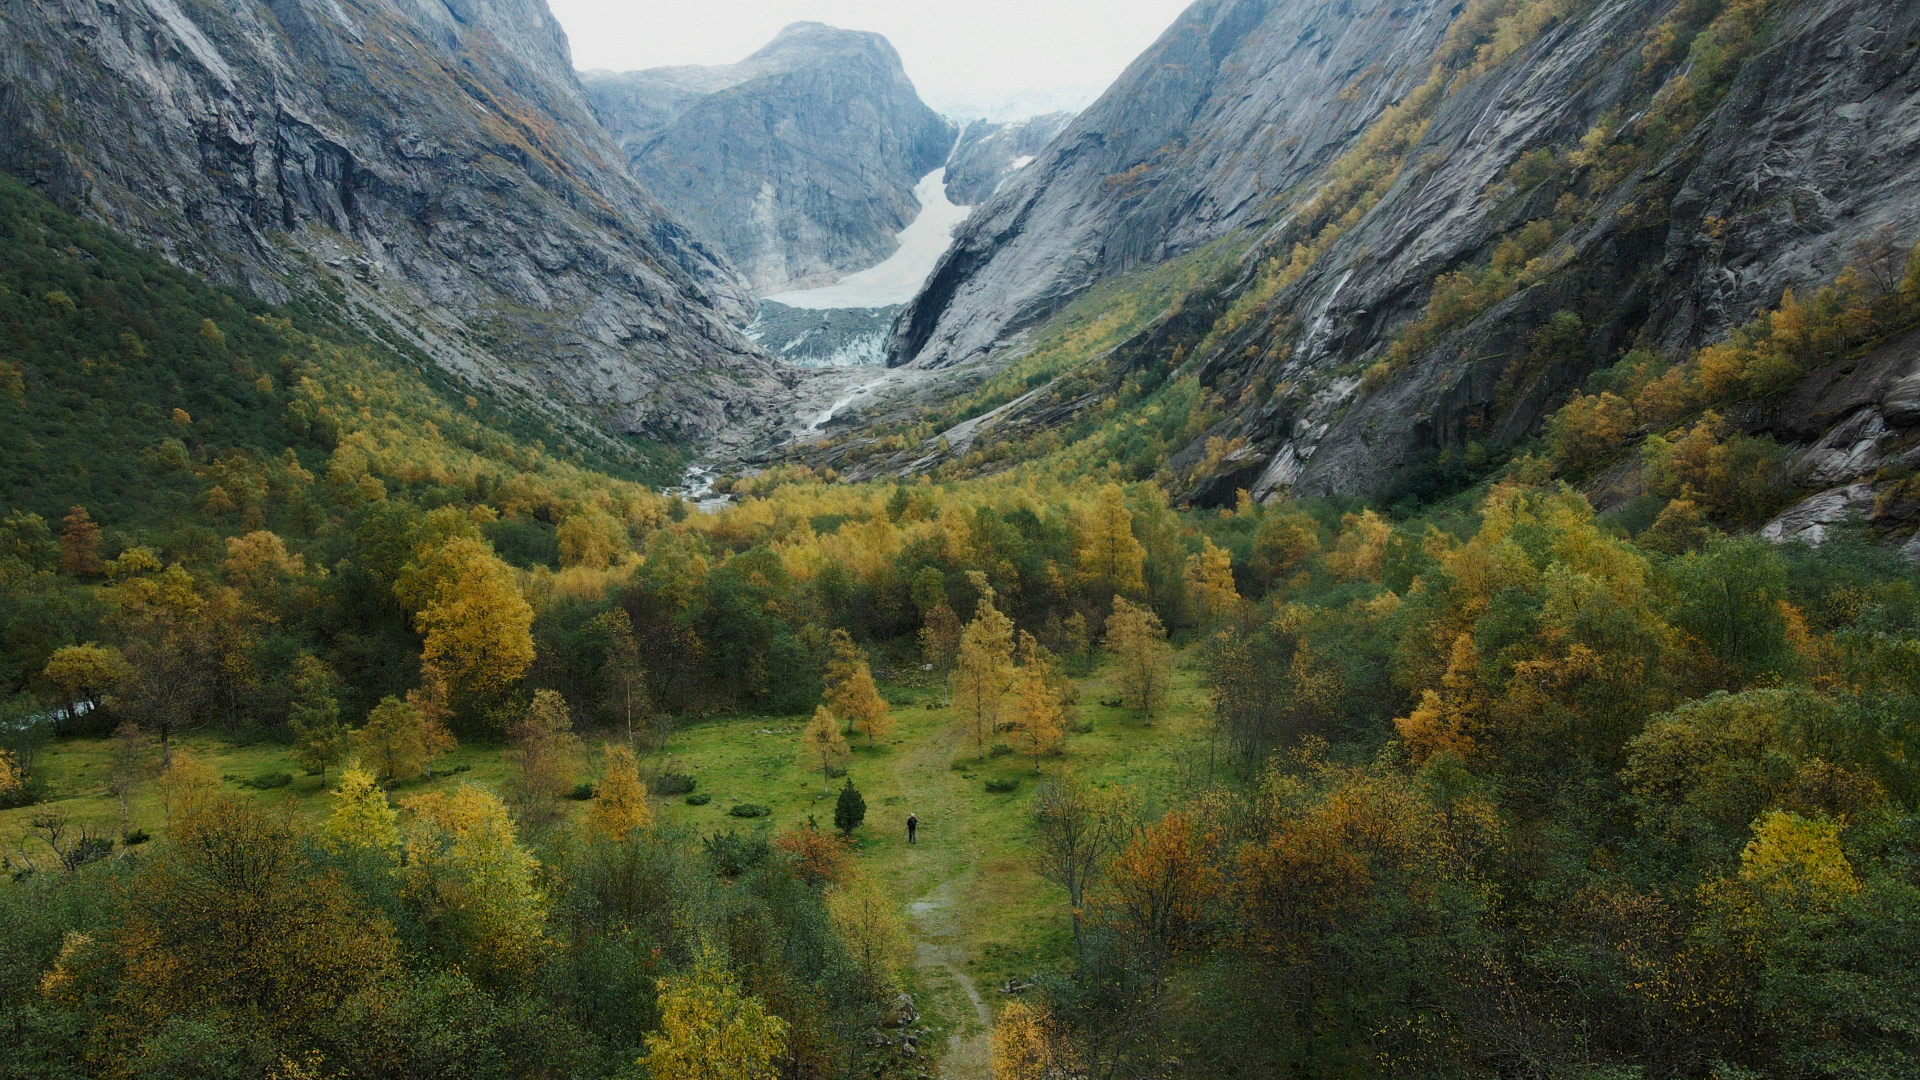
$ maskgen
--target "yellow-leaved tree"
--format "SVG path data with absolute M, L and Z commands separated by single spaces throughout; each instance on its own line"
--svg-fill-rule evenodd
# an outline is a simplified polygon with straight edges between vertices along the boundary
M 823 774 L 823 794 L 827 792 L 834 766 L 848 755 L 849 750 L 837 720 L 830 709 L 823 705 L 817 707 L 814 716 L 802 732 L 802 748 L 807 757 L 818 762 Z
M 406 892 L 451 955 L 463 956 L 494 980 L 514 978 L 532 969 L 544 940 L 546 900 L 536 885 L 537 860 L 519 841 L 504 803 L 490 793 L 464 783 L 452 793 L 433 792 L 414 796 L 402 804 L 414 814 L 405 829 Z
M 1082 529 L 1077 555 L 1082 571 L 1090 577 L 1102 582 L 1115 593 L 1136 594 L 1144 589 L 1143 574 L 1146 552 L 1132 532 L 1132 514 L 1125 505 L 1123 492 L 1119 485 L 1110 483 L 1101 488 L 1097 505 L 1088 513 Z
M 1119 664 L 1119 680 L 1127 703 L 1150 721 L 1163 703 L 1170 687 L 1172 668 L 1172 654 L 1162 622 L 1151 609 L 1116 597 L 1113 610 L 1107 622 L 1107 643 Z
M 835 628 L 828 639 L 831 652 L 826 679 L 826 705 L 838 717 L 847 723 L 849 733 L 856 730 L 865 735 L 870 746 L 878 738 L 891 732 L 894 723 L 889 707 L 878 691 L 865 655 L 859 650 L 845 630 Z
M 1217 546 L 1209 539 L 1203 537 L 1203 550 L 1188 557 L 1183 574 L 1189 596 L 1192 600 L 1198 616 L 1204 623 L 1219 619 L 1232 613 L 1241 601 L 1232 573 L 1231 555 L 1227 550 Z
M 589 827 L 609 839 L 622 840 L 634 830 L 647 828 L 651 823 L 651 813 L 638 773 L 637 761 L 631 747 L 609 742 L 604 749 L 605 773 L 587 817 Z
M 910 946 L 897 904 L 867 875 L 856 871 L 849 880 L 829 893 L 827 900 L 829 918 L 838 938 L 844 943 L 858 965 L 869 996 L 875 1000 L 894 988 L 897 973 L 910 957 Z
M 1014 689 L 1016 703 L 1017 739 L 1019 749 L 1032 758 L 1036 773 L 1040 771 L 1040 759 L 1055 748 L 1062 735 L 1061 721 L 1063 712 L 1059 693 L 1049 682 L 1046 660 L 1040 655 L 1038 643 L 1031 634 L 1021 630 L 1019 634 L 1019 650 L 1021 665 L 1015 676 Z
M 987 738 L 994 733 L 1000 719 L 1005 695 L 1012 676 L 1012 621 L 994 606 L 994 591 L 986 584 L 985 575 L 976 571 L 969 574 L 981 595 L 975 617 L 964 630 L 954 669 L 950 677 L 950 690 L 959 725 L 975 742 L 980 758 L 985 758 Z
M 652 1077 L 679 1080 L 774 1080 L 780 1075 L 774 1060 L 786 1049 L 787 1023 L 767 1010 L 759 999 L 745 995 L 711 952 L 703 952 L 695 967 L 686 974 L 659 980 L 661 1031 L 646 1036 L 647 1054 L 641 1061 Z
M 395 589 L 403 598 L 418 604 L 414 618 L 416 629 L 424 635 L 422 666 L 434 678 L 444 680 L 455 697 L 486 699 L 496 698 L 516 684 L 535 657 L 531 629 L 534 612 L 517 587 L 511 570 L 483 540 L 457 535 L 440 543 L 422 546 Z
M 393 858 L 398 857 L 402 844 L 397 813 L 389 803 L 385 792 L 379 787 L 373 774 L 356 763 L 342 770 L 339 787 L 333 792 L 335 803 L 333 811 L 319 829 L 321 845 L 333 854 Z
M 583 567 L 596 570 L 605 569 L 630 551 L 630 541 L 625 527 L 611 515 L 597 507 L 590 507 L 569 515 L 556 530 L 561 566 L 566 567 Z
M 355 744 L 363 760 L 372 764 L 383 781 L 389 785 L 414 778 L 426 772 L 431 761 L 455 747 L 455 741 L 445 728 L 427 716 L 411 702 L 387 696 L 372 710 L 365 725 L 354 734 Z
M 0 750 L 0 796 L 5 796 L 21 788 L 24 782 L 13 751 Z
M 995 1022 L 990 1038 L 991 1073 L 995 1080 L 1050 1080 L 1054 1077 L 1076 1075 L 1081 1072 L 1076 1055 L 1045 1008 L 1017 1000 L 1007 1006 Z

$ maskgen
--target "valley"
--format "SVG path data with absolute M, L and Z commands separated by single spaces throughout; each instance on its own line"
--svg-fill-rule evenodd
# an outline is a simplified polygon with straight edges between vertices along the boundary
M 1410 1076 L 1495 1080 L 1892 1080 L 1920 1061 L 1920 43 L 1920 8 L 1890 0 L 1196 0 L 1108 84 L 920 90 L 904 43 L 802 17 L 735 62 L 583 71 L 546 0 L 59 1 L 0 7 L 0 935 L 0 1077 L 1032 1080 Z

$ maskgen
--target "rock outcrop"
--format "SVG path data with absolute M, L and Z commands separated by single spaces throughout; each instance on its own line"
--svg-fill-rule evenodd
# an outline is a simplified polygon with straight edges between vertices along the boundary
M 889 363 L 940 367 L 986 355 L 1105 277 L 1168 258 L 1282 210 L 1275 197 L 1312 177 L 1383 109 L 1412 90 L 1427 74 L 1424 64 L 1452 20 L 1453 4 L 1437 0 L 1328 4 L 1299 0 L 1200 0 L 1179 20 L 963 227 L 947 257 L 897 325 Z
M 751 317 L 745 284 L 630 180 L 621 155 L 595 121 L 572 71 L 566 37 L 540 0 L 285 0 L 180 4 L 172 0 L 39 0 L 0 7 L 0 165 L 46 194 L 156 248 L 180 265 L 275 300 L 320 293 L 378 335 L 411 346 L 462 378 L 483 382 L 558 420 L 570 438 L 606 431 L 693 439 L 753 414 L 774 369 L 736 329 Z
M 1111 371 L 1193 375 L 1223 407 L 1223 418 L 1167 463 L 1174 476 L 1199 467 L 1209 438 L 1237 448 L 1191 482 L 1190 501 L 1230 501 L 1234 491 L 1381 495 L 1443 449 L 1519 443 L 1583 380 L 1630 348 L 1675 352 L 1713 341 L 1782 295 L 1832 281 L 1859 242 L 1882 231 L 1904 248 L 1920 236 L 1920 7 L 1891 0 L 1806 0 L 1773 3 L 1741 60 L 1686 62 L 1685 44 L 1720 8 L 1658 0 L 1491 6 L 1538 23 L 1472 27 L 1459 6 L 1434 0 L 1370 0 L 1338 6 L 1299 0 L 1201 0 L 1115 85 L 970 220 L 922 293 L 897 320 L 889 363 L 932 368 L 1012 353 L 1023 332 L 1100 280 L 1228 236 L 1248 254 L 1235 268 L 1115 351 Z M 1546 231 L 1526 283 L 1418 326 L 1447 274 L 1481 275 L 1535 221 Z M 1920 411 L 1890 376 L 1885 405 L 1833 418 L 1869 426 Z M 1579 319 L 1571 336 L 1542 345 L 1540 331 L 1564 311 Z M 1797 437 L 1854 446 L 1877 437 L 1864 430 Z M 1419 106 L 1401 149 L 1381 133 Z M 1645 44 L 1665 32 L 1682 42 L 1665 61 Z M 1440 93 L 1422 103 L 1416 89 L 1438 69 Z M 1845 463 L 1822 473 L 1832 485 L 1850 480 Z M 1060 396 L 1041 394 L 1029 409 L 1058 409 Z M 1654 121 L 1687 125 L 1664 136 Z
M 920 211 L 912 193 L 917 180 L 943 163 L 954 141 L 954 127 L 921 102 L 890 43 L 877 34 L 842 30 L 816 23 L 795 23 L 742 63 L 718 67 L 675 67 L 623 73 L 592 71 L 581 76 L 595 111 L 625 153 L 632 173 L 699 236 L 727 255 L 761 295 L 827 283 L 839 275 L 881 262 L 894 250 L 894 238 Z
M 945 184 L 948 197 L 957 206 L 978 206 L 990 199 L 1014 173 L 1028 165 L 1073 118 L 1071 113 L 1057 112 L 1009 122 L 975 120 L 964 127 L 946 164 Z

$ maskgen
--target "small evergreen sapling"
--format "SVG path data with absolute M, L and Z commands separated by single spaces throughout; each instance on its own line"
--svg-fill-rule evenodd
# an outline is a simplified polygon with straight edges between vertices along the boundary
M 843 835 L 850 836 L 852 831 L 863 823 L 866 810 L 864 798 L 848 777 L 838 797 L 835 810 L 834 821 L 835 826 Z

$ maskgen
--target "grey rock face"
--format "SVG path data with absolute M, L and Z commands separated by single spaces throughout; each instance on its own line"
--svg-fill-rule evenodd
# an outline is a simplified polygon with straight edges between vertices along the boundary
M 1894 0 L 1809 0 L 1776 8 L 1759 47 L 1711 113 L 1667 152 L 1601 189 L 1584 170 L 1527 187 L 1508 181 L 1514 162 L 1531 150 L 1572 147 L 1605 116 L 1632 116 L 1646 101 L 1639 42 L 1674 12 L 1671 0 L 1597 0 L 1445 97 L 1391 187 L 1303 274 L 1187 368 L 1232 407 L 1202 438 L 1244 439 L 1233 482 L 1188 494 L 1205 502 L 1247 485 L 1257 497 L 1275 492 L 1381 494 L 1429 455 L 1473 441 L 1507 445 L 1526 437 L 1591 372 L 1633 347 L 1676 352 L 1715 340 L 1793 287 L 1804 291 L 1834 279 L 1856 243 L 1886 227 L 1903 247 L 1920 237 L 1920 6 Z M 1370 0 L 1343 6 L 1296 0 L 1204 0 L 968 223 L 926 289 L 897 321 L 890 363 L 937 367 L 993 354 L 1102 276 L 1170 256 L 1230 230 L 1288 241 L 1291 214 L 1324 180 L 1322 169 L 1425 74 L 1455 8 L 1427 0 Z M 1371 387 L 1358 377 L 1424 309 L 1440 274 L 1485 266 L 1498 243 L 1572 193 L 1592 201 L 1550 252 L 1556 268 L 1539 282 L 1464 320 Z M 1773 421 L 1829 451 L 1808 482 L 1838 487 L 1874 457 L 1855 452 L 1917 412 L 1893 381 L 1911 366 L 1876 384 L 1862 401 L 1891 406 L 1868 417 L 1834 402 Z M 1170 321 L 1124 350 L 1129 364 L 1167 364 L 1202 338 Z M 1536 332 L 1561 310 L 1579 315 L 1584 333 L 1570 355 L 1531 358 Z M 1202 330 L 1255 280 L 1252 266 L 1216 294 Z M 1173 461 L 1198 460 L 1198 443 Z
M 1050 140 L 1072 120 L 1073 113 L 1057 112 L 1011 122 L 977 120 L 965 125 L 946 164 L 945 185 L 949 200 L 958 206 L 977 206 L 989 200 L 1011 175 L 1032 162 Z
M 1910 196 L 1920 177 L 1920 9 L 1894 0 L 1816 0 L 1782 9 L 1768 45 L 1744 66 L 1726 97 L 1690 138 L 1614 187 L 1599 208 L 1565 237 L 1562 269 L 1444 336 L 1376 394 L 1337 394 L 1340 413 L 1325 430 L 1299 430 L 1302 402 L 1283 400 L 1240 418 L 1241 429 L 1261 440 L 1277 466 L 1260 494 L 1288 484 L 1297 492 L 1379 492 L 1422 454 L 1477 439 L 1504 444 L 1525 436 L 1588 374 L 1630 346 L 1678 352 L 1717 339 L 1792 288 L 1806 290 L 1834 279 L 1856 243 L 1887 226 L 1905 246 L 1920 240 L 1920 207 Z M 1657 24 L 1669 7 L 1653 0 L 1608 0 L 1580 19 L 1558 26 L 1442 106 L 1413 157 L 1438 166 L 1410 170 L 1281 303 L 1300 331 L 1286 356 L 1237 366 L 1225 354 L 1246 340 L 1225 342 L 1210 378 L 1234 372 L 1275 382 L 1381 356 L 1396 329 L 1419 311 L 1438 272 L 1485 261 L 1498 238 L 1547 213 L 1554 186 L 1486 198 L 1521 152 L 1548 145 L 1565 146 L 1623 102 L 1639 56 L 1618 43 Z M 1524 367 L 1533 333 L 1561 309 L 1579 314 L 1587 331 L 1579 354 L 1532 373 Z M 1809 414 L 1787 426 L 1822 425 Z
M 826 283 L 839 274 L 877 264 L 894 251 L 894 236 L 919 213 L 912 191 L 917 180 L 944 162 L 956 134 L 951 125 L 919 100 L 891 45 L 880 35 L 840 30 L 817 23 L 796 23 L 745 62 L 722 67 L 675 67 L 625 73 L 589 72 L 581 76 L 594 109 L 626 155 L 630 170 L 673 214 L 732 260 L 761 294 Z
M 886 340 L 900 305 L 871 308 L 807 309 L 791 307 L 768 300 L 762 301 L 758 318 L 747 327 L 747 335 L 773 355 L 800 366 L 880 365 L 884 362 Z
M 1368 122 L 1427 77 L 1423 64 L 1452 19 L 1453 4 L 1436 0 L 1331 4 L 1302 0 L 1200 0 L 1028 166 L 970 219 L 923 291 L 897 322 L 889 363 L 940 367 L 985 355 L 1103 278 L 1180 253 L 1273 214 L 1276 196 L 1308 178 L 1362 132 Z
M 734 327 L 748 318 L 746 289 L 718 258 L 665 215 L 626 174 L 621 156 L 595 122 L 572 71 L 565 36 L 540 0 L 271 0 L 205 0 L 39 0 L 0 6 L 0 165 L 65 205 L 78 208 L 193 270 L 280 301 L 295 287 L 323 289 L 372 330 L 404 338 L 462 377 L 488 383 L 562 419 L 586 417 L 612 431 L 695 437 L 751 415 L 773 368 Z

